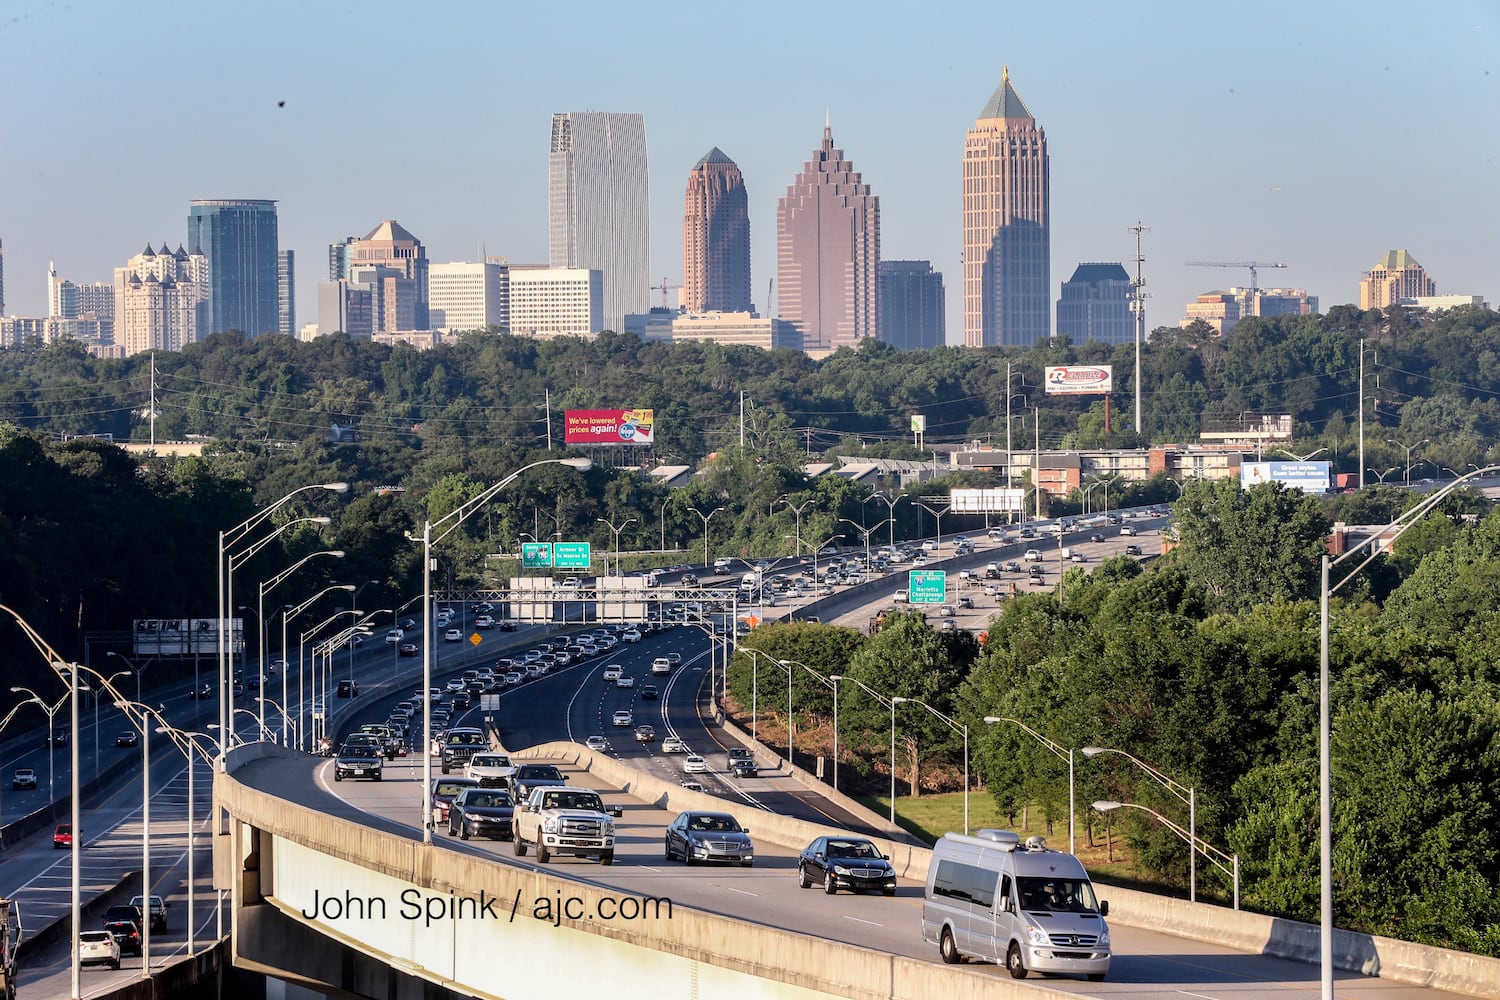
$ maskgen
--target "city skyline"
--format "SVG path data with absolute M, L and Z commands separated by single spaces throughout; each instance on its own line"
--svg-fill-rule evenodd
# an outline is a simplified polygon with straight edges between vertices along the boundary
M 1199 293 L 1246 283 L 1249 274 L 1188 269 L 1187 260 L 1286 260 L 1275 282 L 1317 295 L 1325 309 L 1356 301 L 1363 272 L 1391 249 L 1407 249 L 1436 278 L 1439 293 L 1479 293 L 1495 301 L 1500 269 L 1486 235 L 1500 226 L 1500 198 L 1491 182 L 1500 139 L 1483 127 L 1500 92 L 1490 53 L 1499 27 L 1491 4 L 1456 3 L 1425 12 L 1394 41 L 1379 11 L 1401 12 L 1393 3 L 1318 10 L 1273 3 L 1234 13 L 1173 3 L 1131 12 L 1098 3 L 1083 15 L 1016 8 L 937 10 L 917 21 L 878 7 L 830 41 L 782 32 L 790 4 L 727 15 L 723 28 L 739 72 L 693 75 L 652 30 L 605 5 L 573 27 L 566 74 L 526 41 L 554 31 L 543 11 L 431 10 L 402 42 L 443 46 L 443 98 L 422 87 L 390 89 L 379 102 L 349 104 L 345 76 L 325 54 L 373 50 L 394 40 L 397 5 L 376 3 L 360 21 L 273 0 L 242 19 L 222 9 L 180 9 L 170 23 L 147 23 L 122 9 L 61 10 L 22 1 L 8 25 L 7 144 L 23 154 L 0 166 L 7 313 L 44 315 L 48 259 L 72 282 L 102 282 L 152 234 L 178 233 L 184 204 L 205 194 L 277 200 L 281 248 L 298 251 L 297 315 L 315 316 L 322 250 L 373 218 L 397 218 L 422 236 L 432 262 L 478 260 L 483 252 L 528 265 L 548 261 L 546 130 L 559 108 L 621 108 L 651 121 L 651 283 L 683 277 L 679 232 L 683 175 L 707 148 L 733 149 L 748 191 L 751 230 L 771 233 L 777 200 L 826 114 L 882 202 L 882 256 L 927 260 L 948 279 L 947 341 L 961 336 L 961 181 L 958 166 L 966 130 L 1006 64 L 1047 133 L 1052 178 L 1049 304 L 1079 262 L 1121 260 L 1134 275 L 1132 224 L 1143 221 L 1148 328 L 1175 325 Z M 110 146 L 111 156 L 44 157 L 68 116 L 137 86 L 145 66 L 170 64 L 196 84 L 175 97 L 180 128 L 141 132 L 122 115 L 100 114 L 88 141 Z M 776 248 L 766 237 L 752 245 L 752 300 L 768 314 Z M 227 57 L 190 44 L 231 24 L 245 45 Z M 378 153 L 383 169 L 352 172 L 309 169 L 309 163 L 368 160 Z M 961 40 L 980 34 L 1001 39 L 984 61 L 968 57 Z M 1388 191 L 1393 176 L 1423 199 L 1394 211 Z M 65 51 L 90 73 L 58 73 L 55 53 Z M 235 142 L 204 141 L 233 123 Z M 391 123 L 416 123 L 393 144 Z M 1390 137 L 1372 157 L 1370 135 Z

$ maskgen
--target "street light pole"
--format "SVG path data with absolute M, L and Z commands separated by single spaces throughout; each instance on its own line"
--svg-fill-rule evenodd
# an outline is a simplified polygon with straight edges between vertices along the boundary
M 894 526 L 896 522 L 894 515 L 894 506 L 903 498 L 908 495 L 904 493 L 897 494 L 892 498 L 883 493 L 876 492 L 867 497 L 863 503 L 866 504 L 872 500 L 879 500 L 888 506 L 888 517 L 890 524 L 889 545 L 894 547 Z
M 835 675 L 828 678 L 835 683 L 845 680 L 852 681 L 880 704 L 889 708 L 891 713 L 890 804 L 889 820 L 892 827 L 896 827 L 895 812 L 895 784 L 896 762 L 895 735 L 895 700 L 886 698 L 855 677 L 844 675 Z M 835 707 L 837 708 L 837 690 L 835 686 Z
M 1387 443 L 1403 449 L 1405 453 L 1406 466 L 1405 485 L 1409 487 L 1411 478 L 1412 460 L 1412 453 L 1418 448 L 1428 443 L 1431 439 L 1424 439 L 1414 444 L 1409 446 L 1402 442 L 1392 439 L 1387 439 Z
M 724 510 L 725 506 L 719 506 L 705 516 L 695 505 L 687 508 L 692 511 L 702 519 L 704 527 L 705 551 L 705 571 L 709 569 L 712 564 L 709 545 L 709 523 L 714 515 Z
M 1190 902 L 1196 902 L 1196 860 L 1198 839 L 1196 835 L 1196 807 L 1195 786 L 1188 786 L 1174 780 L 1142 760 L 1123 750 L 1086 745 L 1081 752 L 1088 758 L 1107 753 L 1113 753 L 1127 758 L 1188 806 L 1189 810 L 1190 880 Z
M 776 501 L 795 511 L 796 521 L 796 532 L 797 554 L 799 560 L 801 555 L 801 546 L 800 539 L 802 510 L 816 501 L 817 497 L 811 497 L 799 504 L 793 504 L 787 499 L 787 495 L 783 495 Z
M 965 835 L 970 834 L 969 801 L 969 727 L 965 724 L 959 723 L 922 700 L 914 698 L 896 699 L 918 704 L 947 725 L 955 732 L 961 734 L 963 739 L 964 770 L 964 815 Z
M 1069 854 L 1076 854 L 1075 825 L 1075 762 L 1074 753 L 1071 748 L 1065 748 L 1018 720 L 1010 717 L 984 716 L 983 721 L 987 726 L 1003 722 L 1014 724 L 1036 740 L 1045 748 L 1061 759 L 1066 760 L 1068 767 L 1069 805 Z
M 1239 860 L 1237 855 L 1228 855 L 1192 834 L 1157 811 L 1138 804 L 1109 800 L 1093 802 L 1093 809 L 1104 814 L 1119 808 L 1132 808 L 1148 813 L 1180 837 L 1189 842 L 1193 850 L 1201 851 L 1208 860 L 1231 877 L 1233 888 L 1233 908 L 1238 911 L 1240 897 Z M 1213 856 L 1221 857 L 1231 865 L 1227 867 Z
M 620 545 L 619 540 L 621 532 L 632 523 L 636 522 L 638 518 L 630 517 L 617 528 L 611 520 L 603 518 L 596 518 L 597 522 L 606 524 L 614 534 L 615 566 L 615 576 L 622 575 L 620 564 Z
M 22 704 L 35 703 L 46 713 L 48 721 L 48 747 L 49 765 L 48 769 L 49 799 L 49 806 L 55 801 L 54 774 L 54 757 L 55 737 L 54 718 L 61 709 L 64 701 L 68 698 L 67 693 L 60 697 L 57 703 L 49 706 L 42 698 L 29 688 L 13 685 L 10 689 L 12 693 L 25 693 L 31 696 Z M 70 743 L 76 745 L 77 737 L 77 725 L 75 720 L 72 727 Z

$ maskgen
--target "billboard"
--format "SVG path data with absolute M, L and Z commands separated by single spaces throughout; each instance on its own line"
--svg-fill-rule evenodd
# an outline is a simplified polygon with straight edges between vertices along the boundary
M 1242 462 L 1241 467 L 1241 484 L 1244 489 L 1265 482 L 1279 482 L 1290 488 L 1297 488 L 1309 493 L 1324 493 L 1330 489 L 1330 463 L 1326 461 L 1307 462 L 1285 461 L 1269 462 Z
M 626 409 L 622 410 L 565 410 L 564 443 L 570 445 L 654 445 L 654 409 Z
M 132 657 L 204 656 L 217 654 L 219 632 L 217 619 L 138 619 L 133 621 Z M 230 633 L 228 647 L 231 652 L 237 655 L 243 652 L 245 647 L 243 618 L 229 619 Z
M 1112 365 L 1101 365 L 1099 366 L 1049 366 L 1044 368 L 1044 379 L 1046 394 L 1106 394 L 1112 392 Z
M 968 513 L 972 514 L 1012 512 L 1023 509 L 1025 493 L 1023 489 L 1013 488 L 982 488 L 978 489 L 954 489 L 949 492 L 950 504 L 948 513 Z

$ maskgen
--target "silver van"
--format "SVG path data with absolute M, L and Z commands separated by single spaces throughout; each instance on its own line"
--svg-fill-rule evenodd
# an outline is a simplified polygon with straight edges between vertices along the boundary
M 1073 855 L 1047 849 L 1044 838 L 1033 836 L 1022 842 L 1015 832 L 983 829 L 975 837 L 948 833 L 933 847 L 922 911 L 923 939 L 938 946 L 943 961 L 952 965 L 966 957 L 1005 965 L 1013 978 L 1022 979 L 1030 972 L 1082 975 L 1095 982 L 1104 980 L 1111 961 L 1110 935 L 1105 919 L 1109 903 L 1098 901 L 1084 867 Z

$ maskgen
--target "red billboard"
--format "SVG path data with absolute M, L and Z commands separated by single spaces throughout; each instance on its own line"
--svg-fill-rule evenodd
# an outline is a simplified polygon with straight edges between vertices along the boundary
M 565 410 L 564 442 L 569 445 L 650 445 L 654 443 L 654 411 L 650 409 L 602 410 Z

